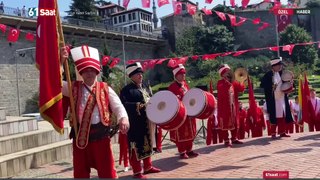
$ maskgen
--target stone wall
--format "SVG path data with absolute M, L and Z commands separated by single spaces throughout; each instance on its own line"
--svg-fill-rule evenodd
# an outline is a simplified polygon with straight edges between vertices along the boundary
M 18 41 L 10 46 L 5 36 L 0 36 L 0 107 L 6 107 L 7 115 L 17 115 L 25 113 L 31 113 L 29 107 L 31 104 L 26 104 L 27 101 L 32 99 L 33 96 L 38 93 L 39 83 L 39 73 L 35 66 L 35 43 L 33 42 L 26 41 L 21 32 L 21 36 Z M 136 42 L 131 40 L 127 42 L 125 39 L 125 44 L 126 60 L 135 59 L 152 59 L 166 56 L 168 53 L 167 49 L 165 45 L 160 46 L 156 44 Z M 112 52 L 112 56 L 121 58 L 123 61 L 122 46 L 122 41 L 121 37 L 119 38 L 108 39 L 92 37 L 79 36 L 65 35 L 65 42 L 75 42 L 75 46 L 86 44 L 90 46 L 98 48 L 101 52 L 103 48 L 103 44 L 106 43 Z M 21 49 L 30 48 L 27 50 L 21 50 Z

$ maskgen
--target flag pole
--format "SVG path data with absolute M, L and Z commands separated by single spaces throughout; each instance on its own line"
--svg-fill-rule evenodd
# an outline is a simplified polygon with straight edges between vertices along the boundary
M 68 87 L 69 96 L 70 100 L 71 114 L 73 122 L 73 126 L 75 134 L 76 140 L 78 131 L 76 115 L 75 113 L 74 98 L 72 94 L 72 83 L 71 81 L 69 67 L 67 59 L 65 62 L 64 60 L 64 69 L 67 81 Z M 65 45 L 64 37 L 63 35 L 63 31 L 61 23 L 61 21 L 58 9 L 58 5 L 57 0 L 55 0 L 56 10 L 57 29 L 58 30 L 59 38 L 59 48 L 64 47 Z

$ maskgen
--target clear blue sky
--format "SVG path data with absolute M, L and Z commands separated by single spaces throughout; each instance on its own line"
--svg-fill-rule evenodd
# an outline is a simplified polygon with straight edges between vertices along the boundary
M 15 8 L 19 7 L 20 9 L 25 5 L 27 9 L 30 7 L 37 7 L 38 5 L 38 0 L 2 0 L 5 6 Z M 165 16 L 173 12 L 172 7 L 171 0 L 170 0 L 170 4 L 165 5 L 160 8 L 157 8 L 157 13 L 159 18 L 160 17 Z M 65 16 L 66 15 L 65 11 L 69 10 L 69 7 L 72 1 L 73 0 L 58 0 L 59 8 L 61 16 Z M 207 8 L 211 8 L 217 5 L 218 4 L 223 4 L 223 0 L 214 0 L 212 4 L 207 4 L 206 5 L 205 0 L 190 0 L 195 3 L 199 1 L 199 7 L 200 9 L 207 5 Z M 129 9 L 131 8 L 142 7 L 141 2 L 141 0 L 131 0 L 129 4 Z M 251 0 L 249 4 L 261 2 L 263 0 Z M 118 0 L 107 0 L 105 1 L 110 1 L 114 3 L 118 3 Z M 241 5 L 241 0 L 236 0 L 236 4 Z M 281 0 L 282 4 L 287 4 L 287 0 Z M 229 5 L 229 0 L 226 0 L 226 4 Z M 151 7 L 150 9 L 145 9 L 151 11 L 152 11 Z M 122 4 L 122 0 L 121 0 L 121 4 Z M 157 0 L 156 0 L 156 4 L 157 4 Z

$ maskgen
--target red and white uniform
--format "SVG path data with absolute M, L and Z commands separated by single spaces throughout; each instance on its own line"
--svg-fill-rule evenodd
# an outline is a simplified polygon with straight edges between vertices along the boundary
M 238 139 L 243 139 L 245 138 L 246 126 L 247 111 L 243 108 L 239 110 L 239 124 L 238 135 Z
M 252 133 L 252 137 L 262 137 L 263 135 L 263 131 L 266 127 L 266 122 L 265 122 L 263 110 L 259 107 L 257 107 L 256 111 L 257 115 L 257 119 L 255 121 L 252 116 L 252 113 L 249 108 L 247 112 L 247 124 Z
M 311 98 L 310 101 L 311 102 L 310 115 L 309 127 L 309 131 L 315 131 L 313 130 L 320 131 L 320 98 L 316 97 L 317 98 Z

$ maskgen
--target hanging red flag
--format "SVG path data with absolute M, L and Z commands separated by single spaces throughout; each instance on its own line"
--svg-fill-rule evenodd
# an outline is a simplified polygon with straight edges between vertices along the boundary
M 126 10 L 128 6 L 128 5 L 130 1 L 131 0 L 123 0 L 123 6 Z
M 242 8 L 247 8 L 248 3 L 249 5 L 250 0 L 243 0 L 241 1 L 242 5 Z
M 187 7 L 188 11 L 188 12 L 190 15 L 194 15 L 196 12 L 196 6 L 188 3 Z
M 248 18 L 241 17 L 240 18 L 239 22 L 236 23 L 235 26 L 241 26 L 247 19 Z
M 208 60 L 212 60 L 219 56 L 220 54 L 221 56 L 221 53 L 218 53 L 214 54 L 206 54 L 202 56 L 202 60 L 206 60 L 204 61 Z
M 2 24 L 0 24 L 0 32 L 1 30 L 4 34 L 6 31 L 6 25 Z
M 304 80 L 302 96 L 302 120 L 307 123 L 309 122 L 310 116 L 310 108 L 309 110 L 311 102 L 310 99 L 310 92 L 309 85 L 306 73 L 304 73 Z
M 236 24 L 236 16 L 229 14 L 227 14 L 230 19 L 231 23 L 231 26 L 235 26 Z
M 253 122 L 257 122 L 258 117 L 257 112 L 257 104 L 255 100 L 254 94 L 253 87 L 251 80 L 250 76 L 249 78 L 248 76 L 248 86 L 249 102 L 249 110 L 248 114 L 250 114 L 253 119 Z
M 57 26 L 59 22 L 58 20 L 59 16 L 58 14 L 55 16 L 38 16 L 37 20 L 36 53 L 36 63 L 39 70 L 39 80 L 40 84 L 39 93 L 39 103 L 40 113 L 43 118 L 52 124 L 55 130 L 63 135 L 64 124 L 62 97 L 62 77 L 60 69 L 59 45 L 58 43 L 59 35 Z M 56 0 L 39 0 L 38 7 L 40 9 L 55 9 L 56 12 L 58 12 Z
M 222 57 L 227 56 L 232 54 L 234 52 L 227 52 L 220 55 Z
M 33 33 L 27 33 L 25 36 L 26 40 L 33 41 L 34 41 L 34 37 L 35 37 Z
M 167 65 L 168 67 L 172 68 L 178 65 L 180 63 L 178 63 L 176 58 L 171 58 L 173 59 L 170 59 Z
M 266 28 L 270 26 L 270 24 L 268 23 L 263 23 L 263 25 L 258 28 L 258 31 L 261 31 Z
M 111 57 L 109 56 L 103 56 L 101 63 L 103 67 L 104 66 L 107 65 Z
M 156 64 L 157 60 L 150 60 L 148 68 L 153 69 Z
M 282 32 L 288 25 L 292 23 L 291 15 L 287 15 L 283 14 L 281 15 L 277 15 L 278 28 L 278 32 Z
M 195 55 L 191 57 L 193 61 L 194 60 L 198 60 L 199 58 L 199 56 L 197 55 Z
M 202 8 L 202 12 L 203 11 L 205 15 L 212 15 L 212 10 L 210 9 Z
M 214 1 L 212 0 L 205 0 L 205 3 L 210 4 Z
M 141 60 L 129 60 L 125 63 L 128 64 L 132 64 Z
M 149 65 L 149 60 L 147 60 L 141 63 L 142 67 L 142 68 L 144 71 L 148 69 Z
M 234 9 L 235 5 L 235 0 L 230 0 L 230 4 Z
M 150 0 L 142 0 L 142 7 L 145 8 L 150 8 Z
M 252 20 L 252 23 L 256 25 L 259 24 L 260 24 L 261 20 L 260 18 L 256 18 Z
M 249 51 L 247 50 L 241 50 L 243 51 L 238 51 L 233 54 L 234 57 L 239 56 Z
M 169 0 L 158 0 L 158 7 L 162 7 L 163 5 L 170 4 Z
M 12 42 L 16 42 L 18 39 L 20 34 L 20 30 L 13 28 L 12 27 L 9 31 L 7 38 L 7 41 Z
M 178 15 L 181 14 L 182 10 L 182 3 L 176 0 L 172 0 L 173 9 L 174 13 L 174 15 Z
M 120 62 L 120 58 L 113 58 L 112 61 L 109 66 L 111 68 L 115 67 L 115 65 L 116 65 Z
M 289 55 L 291 55 L 294 47 L 296 46 L 293 44 L 289 45 L 286 45 L 282 47 L 283 52 L 284 51 L 288 51 Z
M 159 59 L 156 64 L 161 64 L 169 58 L 161 58 L 163 59 Z
M 226 18 L 225 13 L 219 12 L 220 11 L 215 11 L 215 12 L 223 22 L 224 20 L 225 22 Z
M 185 57 L 181 57 L 179 60 L 179 63 L 185 65 L 186 61 L 187 63 L 188 57 L 186 55 Z
M 268 48 L 272 51 L 278 51 L 279 49 L 279 47 L 277 46 L 273 46 L 275 47 L 270 47 Z

